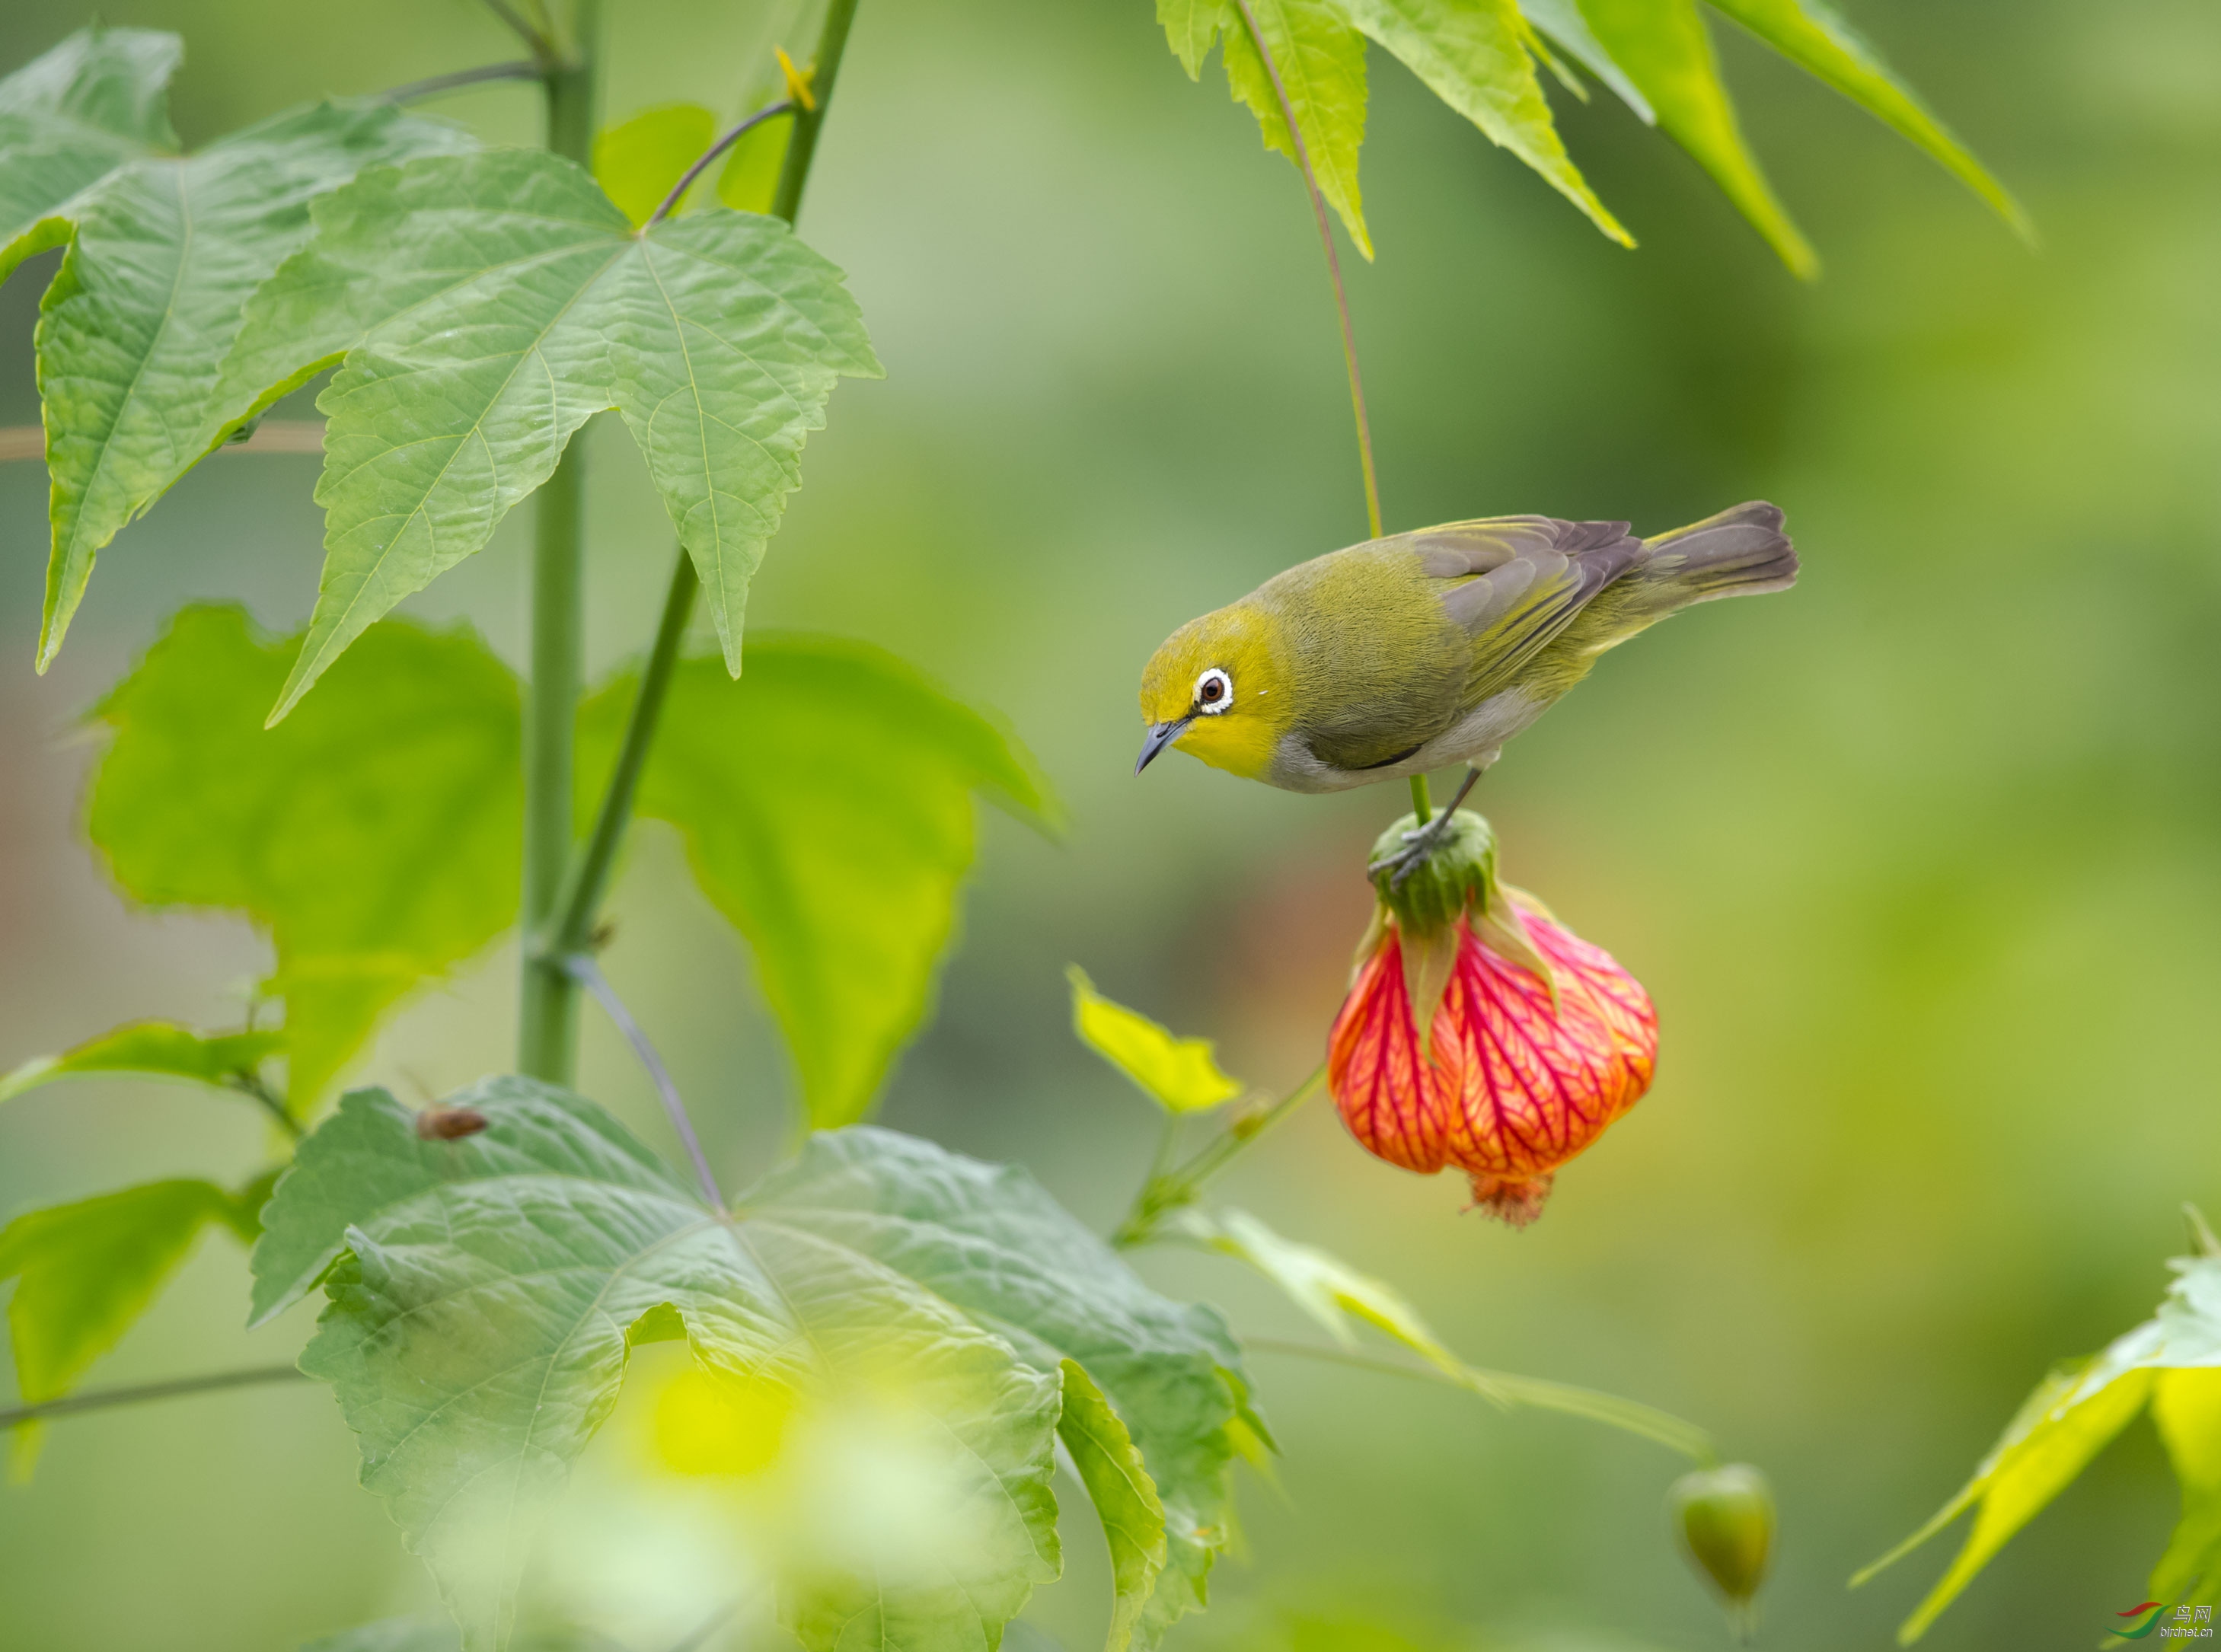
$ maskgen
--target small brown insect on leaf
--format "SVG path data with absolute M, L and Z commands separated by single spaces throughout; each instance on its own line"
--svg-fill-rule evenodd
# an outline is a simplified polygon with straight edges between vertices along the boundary
M 418 1137 L 429 1141 L 454 1141 L 479 1133 L 487 1128 L 488 1121 L 483 1114 L 471 1108 L 435 1104 L 422 1110 L 416 1114 L 415 1127 Z

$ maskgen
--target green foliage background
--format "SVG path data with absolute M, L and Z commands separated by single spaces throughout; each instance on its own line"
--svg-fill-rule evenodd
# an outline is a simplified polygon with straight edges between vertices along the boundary
M 1469 1358 L 1613 1389 L 1696 1418 L 1775 1478 L 1785 1538 L 1768 1613 L 1785 1643 L 1823 1651 L 1880 1643 L 1945 1560 L 1939 1550 L 1848 1596 L 1841 1584 L 1953 1491 L 2045 1365 L 2146 1317 L 2187 1197 L 2221 1205 L 2221 1123 L 2209 1058 L 2221 915 L 2217 491 L 2221 20 L 2199 3 L 1861 0 L 1854 16 L 2025 202 L 2046 241 L 2033 257 L 1937 168 L 1792 69 L 1718 31 L 1747 127 L 1829 273 L 1800 287 L 1695 170 L 1608 97 L 1559 110 L 1570 151 L 1643 248 L 1623 253 L 1376 52 L 1364 183 L 1377 263 L 1349 271 L 1392 526 L 1529 508 L 1667 526 L 1753 496 L 1786 505 L 1808 570 L 1793 596 L 1692 614 L 1611 660 L 1486 781 L 1506 869 L 1643 976 L 1666 1026 L 1659 1085 L 1519 1236 L 1457 1215 L 1460 1191 L 1374 1164 L 1317 1107 L 1257 1151 L 1227 1197 L 1398 1283 Z M 1178 761 L 1130 777 L 1138 664 L 1173 624 L 1364 529 L 1329 310 L 1298 185 L 1218 88 L 1190 85 L 1141 1 L 938 0 L 866 9 L 812 190 L 809 238 L 849 272 L 889 379 L 848 385 L 750 598 L 753 619 L 878 642 L 1011 720 L 1072 810 L 1061 848 L 994 814 L 937 1024 L 899 1067 L 884 1117 L 970 1152 L 1023 1158 L 1084 1217 L 1114 1218 L 1149 1154 L 1145 1105 L 1069 1037 L 1064 963 L 1181 1031 L 1215 1034 L 1229 1071 L 1277 1085 L 1312 1066 L 1367 901 L 1357 863 L 1397 797 L 1287 798 Z M 1677 1465 L 1638 1442 L 1259 1355 L 1255 1376 L 1288 1457 L 1246 1500 L 1253 1561 L 1222 1569 L 1216 1611 L 1175 1644 L 1239 1643 L 1258 1615 L 1304 1614 L 1296 1645 L 1330 1652 L 1352 1615 L 1536 1649 L 1714 1646 L 1717 1620 L 1664 1541 L 1659 1493 Z M 125 917 L 72 832 L 86 753 L 73 723 L 185 598 L 241 597 L 279 635 L 305 619 L 320 562 L 314 458 L 218 456 L 114 543 L 53 673 L 34 679 L 46 485 L 35 463 L 1 470 L 0 1067 L 137 1016 L 223 1020 L 206 981 L 268 970 L 243 925 Z M 353 1478 L 353 1447 L 327 1394 L 304 1385 L 113 1414 L 52 1429 L 37 1482 L 0 1493 L 0 1622 L 41 1648 L 274 1648 L 429 1599 L 429 1585 Z M 648 827 L 619 891 L 609 972 L 662 1042 L 729 1178 L 776 1150 L 791 1079 L 729 935 L 692 891 L 673 835 Z M 104 17 L 186 33 L 174 118 L 192 143 L 291 103 L 512 54 L 496 27 L 454 0 L 316 14 L 255 0 L 106 5 Z M 2137 1600 L 2174 1509 L 2143 1424 L 1980 1579 L 1924 1643 L 1940 1649 L 2061 1644 Z M 233 1182 L 265 1128 L 252 1111 L 132 1080 L 84 1079 L 9 1104 L 0 1209 L 181 1173 Z M 591 431 L 596 669 L 648 632 L 670 562 L 670 526 L 629 441 L 606 419 Z M 620 21 L 606 120 L 678 98 L 735 107 L 751 9 L 663 0 Z M 107 1382 L 291 1357 L 306 1317 L 235 1334 L 240 1253 L 212 1241 L 101 1371 Z M 411 1010 L 362 1070 L 408 1098 L 505 1065 L 514 971 L 498 957 Z M 523 520 L 405 610 L 475 619 L 515 658 Z M 1305 1335 L 1297 1313 L 1219 1259 L 1148 1256 L 1143 1268 L 1262 1329 Z M 32 270 L 0 291 L 0 423 L 31 422 Z M 1028 1617 L 1083 1645 L 1109 1596 L 1109 1561 L 1073 1541 L 1069 1575 Z M 664 1142 L 652 1095 L 593 1017 L 581 1086 Z M 43 0 L 0 16 L 0 62 L 22 62 L 92 12 Z M 497 138 L 529 133 L 529 95 L 498 87 L 434 105 Z

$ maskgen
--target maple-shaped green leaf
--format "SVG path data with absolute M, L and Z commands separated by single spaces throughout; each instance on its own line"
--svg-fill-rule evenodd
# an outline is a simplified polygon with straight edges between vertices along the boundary
M 278 719 L 371 622 L 486 543 L 501 518 L 550 475 L 575 430 L 596 412 L 615 406 L 635 436 L 698 572 L 732 673 L 739 673 L 747 586 L 799 474 L 799 453 L 839 377 L 880 373 L 841 273 L 775 220 L 711 207 L 639 231 L 580 167 L 542 151 L 497 150 L 377 169 L 316 205 L 316 237 L 257 297 L 223 383 L 234 421 L 347 353 L 317 405 L 327 414 L 326 463 L 316 498 L 327 509 L 326 560 L 310 632 L 271 718 Z
M 1114 1605 L 1104 1652 L 1126 1652 L 1167 1555 L 1165 1511 L 1142 1457 L 1123 1422 L 1081 1366 L 1068 1358 L 1061 1362 L 1063 1403 L 1057 1430 L 1102 1524 L 1112 1566 Z
M 1159 0 L 1159 16 L 1173 48 L 1192 78 L 1196 78 L 1213 42 L 1223 35 L 1223 56 L 1231 94 L 1254 114 L 1266 147 L 1298 161 L 1280 98 L 1284 91 L 1319 191 L 1340 215 L 1356 247 L 1369 260 L 1373 253 L 1362 214 L 1358 160 L 1364 135 L 1367 90 L 1364 39 L 1333 0 L 1246 0 L 1257 32 L 1254 36 L 1235 0 Z
M 0 1102 L 65 1077 L 100 1073 L 126 1073 L 190 1079 L 209 1086 L 235 1087 L 253 1078 L 263 1061 L 285 1048 L 285 1034 L 278 1029 L 254 1029 L 218 1034 L 203 1033 L 171 1023 L 141 1022 L 111 1029 L 59 1054 L 33 1059 L 0 1078 Z
M 467 147 L 467 135 L 374 101 L 319 103 L 278 115 L 185 157 L 148 155 L 124 162 L 60 205 L 29 235 L 48 245 L 66 238 L 70 247 L 43 299 L 36 341 L 50 480 L 51 552 L 37 664 L 43 672 L 57 652 L 89 580 L 96 554 L 207 451 L 220 424 L 212 402 L 222 362 L 240 331 L 244 302 L 310 233 L 309 202 L 371 164 Z
M 26 256 L 58 242 L 66 233 L 66 219 L 49 220 L 71 198 L 128 160 L 177 146 L 166 114 L 165 88 L 182 59 L 182 43 L 175 34 L 94 26 L 75 33 L 38 59 L 0 80 L 0 280 Z
M 1981 197 L 2024 238 L 2033 235 L 2030 224 L 2017 202 L 1893 72 L 1880 56 L 1824 0 L 1711 0 L 1711 4 L 1778 51 L 1880 119 L 1930 155 Z
M 1631 80 L 1654 110 L 1659 124 L 1699 162 L 1795 275 L 1809 279 L 1819 272 L 1817 257 L 1774 194 L 1744 140 L 1720 76 L 1714 49 L 1695 0 L 1579 0 L 1581 15 L 1597 40 Z
M 1855 1586 L 1927 1541 L 1971 1509 L 1975 1518 L 1949 1568 L 1898 1632 L 1900 1644 L 1917 1640 L 2011 1536 L 2053 1500 L 2162 1387 L 2189 1378 L 2158 1418 L 2171 1455 L 2186 1467 L 2184 1519 L 2154 1579 L 2180 1589 L 2221 1520 L 2205 1490 L 2216 1482 L 2221 1421 L 2205 1410 L 2221 1398 L 2207 1379 L 2221 1364 L 2221 1256 L 2209 1255 L 2173 1261 L 2177 1277 L 2154 1318 L 2118 1337 L 2098 1355 L 2056 1367 L 2029 1397 L 1964 1487 L 1916 1533 L 1852 1579 Z M 2221 1581 L 2206 1576 L 2200 1584 L 2210 1601 Z
M 1360 253 L 1369 260 L 1374 253 L 1362 214 L 1358 161 L 1365 129 L 1367 86 L 1364 40 L 1332 0 L 1247 0 L 1256 28 L 1254 35 L 1230 6 L 1223 52 L 1231 91 L 1256 117 L 1266 147 L 1295 159 L 1298 154 L 1280 101 L 1284 93 L 1320 192 L 1338 213 Z
M 975 854 L 974 792 L 1041 825 L 1053 810 L 1030 760 L 1003 732 L 889 654 L 841 640 L 774 635 L 750 639 L 748 673 L 735 682 L 712 660 L 684 660 L 676 668 L 637 795 L 636 811 L 677 826 L 702 890 L 749 942 L 761 991 L 781 1023 L 796 1061 L 809 1119 L 820 1127 L 852 1122 L 870 1106 L 896 1055 L 928 1013 L 935 968 L 954 930 L 957 892 Z M 597 796 L 637 688 L 629 673 L 591 696 L 581 713 L 578 766 L 584 798 Z
M 1646 124 L 1655 125 L 1655 114 L 1633 83 L 1605 50 L 1580 14 L 1577 0 L 1519 0 L 1519 9 L 1528 22 L 1611 89 Z
M 0 1282 L 17 1280 L 8 1313 L 18 1392 L 32 1405 L 66 1395 L 91 1363 L 112 1349 L 184 1261 L 203 1230 L 213 1222 L 251 1244 L 258 1233 L 257 1213 L 269 1188 L 265 1180 L 235 1193 L 201 1179 L 177 1179 L 151 1182 L 72 1203 L 27 1211 L 0 1229 Z M 26 1468 L 35 1443 L 25 1442 L 18 1468 Z
M 798 1161 L 765 1179 L 743 1207 L 776 1206 L 780 1219 L 863 1252 L 904 1277 L 915 1279 L 1008 1340 L 1031 1367 L 1052 1372 L 1065 1357 L 1079 1363 L 1116 1409 L 1142 1455 L 1165 1513 L 1167 1564 L 1135 1627 L 1135 1645 L 1153 1649 L 1176 1618 L 1203 1604 L 1207 1573 L 1231 1535 L 1230 1469 L 1236 1433 L 1270 1439 L 1249 1403 L 1239 1354 L 1221 1317 L 1207 1306 L 1174 1304 L 1148 1289 L 1098 1237 L 1080 1226 L 1021 1169 L 978 1163 L 894 1132 L 859 1126 L 815 1136 Z
M 433 1568 L 473 1651 L 502 1643 L 529 1536 L 576 1455 L 615 1403 L 629 1341 L 680 1327 L 697 1361 L 735 1381 L 791 1390 L 803 1435 L 870 1416 L 919 1419 L 958 1450 L 937 1455 L 937 1518 L 960 1542 L 867 1580 L 829 1555 L 788 1558 L 782 1614 L 806 1647 L 927 1651 L 993 1645 L 1002 1624 L 1058 1564 L 1049 1478 L 1065 1359 L 1075 1360 L 1112 1402 L 1159 1482 L 1225 1434 L 1238 1358 L 1216 1316 L 1159 1298 L 1021 1173 L 958 1158 L 919 1141 L 860 1128 L 821 1136 L 723 1214 L 710 1211 L 594 1104 L 529 1079 L 501 1078 L 450 1098 L 484 1115 L 487 1129 L 451 1143 L 416 1143 L 412 1114 L 380 1091 L 355 1091 L 306 1142 L 274 1195 L 256 1273 L 294 1291 L 321 1255 L 328 1305 L 302 1366 L 331 1384 L 364 1447 L 364 1477 Z
M 1174 1114 L 1208 1110 L 1239 1096 L 1246 1086 L 1218 1068 L 1211 1041 L 1192 1037 L 1177 1037 L 1158 1023 L 1098 993 L 1084 971 L 1075 965 L 1067 970 L 1073 994 L 1074 1029 L 1079 1038 L 1127 1076 L 1167 1111 Z
M 1494 142 L 1510 150 L 1583 211 L 1605 234 L 1627 247 L 1634 240 L 1598 199 L 1567 155 L 1543 94 L 1517 0 L 1338 0 L 1355 27 L 1397 56 L 1444 102 L 1478 126 Z
M 268 990 L 285 999 L 291 1107 L 303 1114 L 386 1011 L 415 986 L 471 957 L 512 922 L 518 898 L 520 693 L 513 674 L 472 635 L 396 623 L 376 628 L 310 708 L 273 731 L 263 721 L 295 648 L 257 637 L 236 608 L 187 609 L 97 711 L 114 735 L 91 782 L 87 831 L 122 891 L 149 907 L 224 908 L 243 913 L 270 934 L 277 958 Z
M 691 164 L 710 147 L 718 135 L 716 117 L 709 110 L 695 103 L 673 103 L 651 108 L 597 134 L 593 146 L 592 174 L 604 192 L 635 227 L 645 223 Z

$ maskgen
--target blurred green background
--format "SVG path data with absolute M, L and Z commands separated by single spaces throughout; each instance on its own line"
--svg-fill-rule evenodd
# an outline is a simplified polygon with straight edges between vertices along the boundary
M 1468 1359 L 1618 1391 L 1688 1415 L 1775 1476 L 1784 1524 L 1767 1640 L 1799 1649 L 1878 1648 L 1946 1559 L 1939 1547 L 1854 1594 L 1843 1581 L 1953 1491 L 2051 1358 L 2089 1349 L 2149 1312 L 2188 1199 L 2221 1205 L 2214 1031 L 2221 1026 L 2221 11 L 2199 0 L 1860 0 L 1855 17 L 2032 210 L 2045 241 L 2034 254 L 1909 147 L 1726 28 L 1717 31 L 1748 128 L 1829 264 L 1817 285 L 1791 281 L 1686 160 L 1612 101 L 1559 105 L 1573 153 L 1644 245 L 1621 252 L 1377 53 L 1366 194 L 1380 260 L 1350 273 L 1391 528 L 1500 510 L 1627 517 L 1650 532 L 1757 496 L 1785 505 L 1806 568 L 1793 594 L 1696 611 L 1612 657 L 1485 781 L 1509 873 L 1636 969 L 1665 1028 L 1659 1081 L 1518 1235 L 1459 1213 L 1464 1190 L 1373 1162 L 1316 1105 L 1229 1178 L 1227 1197 L 1403 1286 Z M 752 621 L 868 637 L 1012 722 L 1073 807 L 1060 847 L 993 816 L 936 1023 L 901 1064 L 884 1117 L 968 1151 L 1023 1160 L 1087 1219 L 1114 1220 L 1149 1155 L 1148 1106 L 1068 1037 L 1062 966 L 1222 1048 L 1231 1070 L 1278 1086 L 1314 1065 L 1367 903 L 1359 860 L 1401 793 L 1298 798 L 1173 760 L 1134 779 L 1138 666 L 1173 624 L 1364 530 L 1330 307 L 1300 186 L 1216 78 L 1187 83 L 1142 1 L 942 0 L 864 7 L 803 226 L 851 274 L 890 376 L 841 388 L 755 593 Z M 1495 1415 L 1455 1392 L 1259 1355 L 1255 1375 L 1287 1455 L 1245 1494 L 1247 1543 L 1181 1647 L 1700 1649 L 1724 1643 L 1717 1616 L 1670 1549 L 1661 1496 L 1679 1465 L 1653 1446 L 1558 1418 Z M 312 458 L 220 456 L 110 546 L 55 671 L 30 671 L 45 548 L 41 467 L 0 466 L 0 1066 L 142 1015 L 220 1018 L 265 959 L 242 924 L 126 912 L 73 833 L 88 749 L 76 718 L 187 598 L 236 596 L 278 630 L 305 618 L 320 562 Z M 322 1392 L 305 1386 L 183 1401 L 58 1424 L 34 1483 L 0 1489 L 0 1643 L 33 1649 L 267 1649 L 428 1600 Z M 741 954 L 652 828 L 621 886 L 609 971 L 663 1045 L 730 1181 L 764 1164 L 785 1131 L 788 1073 Z M 353 93 L 514 53 L 465 0 L 308 9 L 268 0 L 104 1 L 103 17 L 185 33 L 176 123 L 194 141 L 321 92 Z M 2142 1589 L 2174 1513 L 2170 1482 L 2142 1423 L 1982 1578 L 1929 1638 L 1936 1649 L 2088 1646 Z M 121 1080 L 52 1088 L 0 1116 L 0 1211 L 166 1173 L 245 1174 L 264 1145 L 247 1108 Z M 615 10 L 607 119 L 676 97 L 737 108 L 783 22 L 779 5 L 641 0 Z M 106 1384 L 291 1357 L 309 1314 L 245 1336 L 241 1257 L 216 1239 L 94 1379 Z M 593 654 L 604 666 L 641 644 L 660 598 L 672 536 L 629 442 L 593 429 Z M 513 969 L 505 952 L 408 1011 L 361 1072 L 415 1097 L 505 1064 Z M 523 514 L 411 609 L 473 621 L 516 657 Z M 1151 1255 L 1143 1270 L 1270 1335 L 1304 1330 L 1230 1262 Z M 50 256 L 0 291 L 0 424 L 36 418 L 28 335 Z M 1100 1632 L 1104 1562 L 1088 1538 L 1028 1616 L 1077 1649 Z M 607 1028 L 589 1017 L 584 1086 L 662 1141 L 651 1094 Z M 0 65 L 21 63 L 94 15 L 92 6 L 25 0 L 0 12 Z M 529 94 L 497 86 L 431 105 L 497 139 L 532 135 Z

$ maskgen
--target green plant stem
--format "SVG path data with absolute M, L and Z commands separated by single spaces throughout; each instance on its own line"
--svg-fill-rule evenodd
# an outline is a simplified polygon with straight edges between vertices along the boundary
M 529 22 L 503 0 L 483 0 L 487 8 L 544 62 L 552 56 L 553 46 L 547 34 Z M 588 6 L 596 3 L 596 0 L 584 0 Z
M 177 1379 L 133 1386 L 97 1391 L 0 1410 L 0 1432 L 46 1418 L 235 1387 L 307 1379 L 297 1367 L 290 1365 L 252 1368 L 192 1378 Z
M 773 201 L 772 213 L 795 226 L 811 168 L 818 137 L 828 116 L 841 63 L 857 7 L 857 0 L 831 0 L 821 28 L 817 48 L 808 71 L 811 73 L 810 91 L 815 109 L 798 109 Z
M 1271 81 L 1314 212 L 1319 237 L 1324 252 L 1337 313 L 1353 406 L 1363 484 L 1371 536 L 1380 539 L 1384 530 L 1367 409 L 1350 314 L 1328 210 L 1278 65 L 1269 49 L 1247 0 L 1235 0 L 1243 23 Z
M 1423 827 L 1429 823 L 1432 810 L 1429 779 L 1425 773 L 1410 776 L 1410 790 L 1417 826 Z
M 655 734 L 698 586 L 698 576 L 682 546 L 668 587 L 661 616 L 610 777 L 598 803 L 590 835 L 542 904 L 533 904 L 529 831 L 525 936 L 526 1026 L 521 1033 L 520 1069 L 533 1076 L 553 1077 L 527 1063 L 537 1054 L 552 1054 L 552 1041 L 560 1034 L 560 1080 L 568 1077 L 575 1047 L 575 986 L 564 961 L 584 946 L 597 918 L 634 806 L 639 779 Z M 798 109 L 773 211 L 793 225 L 855 9 L 855 0 L 834 0 L 821 32 L 812 87 L 815 111 Z M 544 1008 L 535 1051 L 535 1006 L 563 1005 L 560 1028 L 548 1024 Z M 565 792 L 563 849 L 570 849 L 568 791 Z M 528 821 L 533 819 L 534 794 L 528 782 Z M 766 118 L 777 106 L 750 119 Z
M 536 497 L 530 601 L 530 673 L 524 721 L 525 827 L 523 848 L 522 932 L 528 938 L 544 929 L 560 894 L 572 843 L 572 770 L 577 706 L 583 680 L 585 459 L 582 435 L 574 435 L 554 472 Z M 557 959 L 529 944 L 522 948 L 517 1066 L 521 1073 L 566 1085 L 573 1076 L 577 1041 L 577 986 Z M 547 148 L 582 165 L 589 164 L 594 128 L 599 0 L 578 0 L 577 35 L 569 58 L 550 67 L 546 83 Z
M 297 1142 L 303 1134 L 303 1125 L 291 1113 L 283 1099 L 259 1073 L 243 1071 L 231 1076 L 226 1082 L 228 1086 L 245 1095 L 261 1106 L 292 1140 Z
M 542 954 L 560 960 L 583 948 L 598 913 L 634 805 L 640 779 L 679 656 L 699 580 L 688 552 L 679 548 L 655 636 L 621 741 L 618 754 L 585 846 L 572 864 L 553 910 L 554 920 L 539 944 Z
M 1239 1154 L 1292 1114 L 1323 1086 L 1327 1070 L 1322 1065 L 1298 1086 L 1261 1114 L 1252 1111 L 1237 1115 L 1220 1133 L 1184 1163 L 1168 1168 L 1178 1121 L 1168 1118 L 1152 1171 L 1110 1241 L 1115 1248 L 1129 1248 L 1157 1239 L 1157 1226 L 1164 1216 L 1194 1203 L 1206 1184 L 1226 1168 Z
M 1574 1416 L 1622 1430 L 1670 1449 L 1705 1467 L 1717 1466 L 1719 1457 L 1717 1444 L 1707 1431 L 1662 1411 L 1611 1394 L 1522 1375 L 1471 1367 L 1454 1374 L 1439 1367 L 1378 1357 L 1343 1349 L 1266 1337 L 1243 1337 L 1246 1349 L 1313 1359 L 1463 1389 L 1507 1410 L 1518 1405 Z

